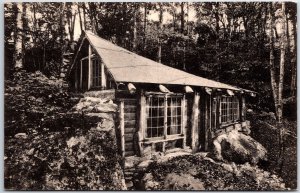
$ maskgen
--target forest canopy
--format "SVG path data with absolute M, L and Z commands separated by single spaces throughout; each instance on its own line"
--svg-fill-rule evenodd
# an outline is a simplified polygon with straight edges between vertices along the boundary
M 107 3 L 103 2 L 50 2 L 32 2 L 30 3 L 6 3 L 4 7 L 5 11 L 5 78 L 9 79 L 15 70 L 21 68 L 29 72 L 40 71 L 48 76 L 65 78 L 77 45 L 78 38 L 81 30 L 90 30 L 102 37 L 118 45 L 143 56 L 162 63 L 194 74 L 258 92 L 260 96 L 252 102 L 257 109 L 276 112 L 280 119 L 283 103 L 295 100 L 296 84 L 296 3 L 286 2 L 281 3 L 277 2 L 270 3 L 266 2 L 195 2 L 191 3 L 185 2 L 134 3 L 128 2 Z

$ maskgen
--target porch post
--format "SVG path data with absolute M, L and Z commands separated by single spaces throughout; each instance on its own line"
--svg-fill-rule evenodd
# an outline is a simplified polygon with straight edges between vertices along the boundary
M 124 118 L 124 102 L 122 99 L 120 102 L 120 111 L 119 115 L 120 125 L 120 136 L 121 140 L 120 138 L 121 150 L 121 156 L 124 157 L 125 157 L 125 139 L 124 137 L 125 133 L 124 129 L 125 131 Z
M 106 82 L 106 80 L 105 67 L 103 62 L 101 62 L 101 88 L 104 89 L 107 87 Z
M 206 95 L 205 98 L 205 106 L 204 110 L 205 108 L 204 116 L 205 114 L 204 127 L 205 131 L 204 132 L 205 136 L 204 145 L 204 151 L 207 151 L 208 149 L 209 142 L 210 126 L 209 120 L 210 114 L 210 95 Z
M 92 50 L 91 45 L 89 45 L 88 52 L 88 89 L 87 87 L 88 91 L 91 87 L 91 83 L 92 81 L 91 82 L 92 76 L 92 70 L 91 65 L 92 67 L 91 62 L 91 56 Z
M 182 119 L 181 126 L 182 129 L 181 134 L 182 134 L 184 138 L 183 139 L 183 145 L 182 143 L 183 150 L 186 146 L 186 141 L 187 133 L 186 135 L 187 131 L 186 133 L 187 117 L 187 103 L 185 95 L 184 95 L 182 99 L 181 106 Z
M 165 94 L 164 97 L 164 139 L 168 138 L 167 137 L 167 125 L 168 127 L 167 122 L 167 115 L 168 117 L 167 110 L 168 109 L 167 102 L 167 94 Z M 166 144 L 164 140 L 162 143 L 162 151 L 165 152 L 165 148 Z
M 146 98 L 142 90 L 140 100 L 140 106 L 139 123 L 138 138 L 139 152 L 142 157 L 143 155 L 143 144 L 142 144 L 144 139 L 146 126 Z
M 241 121 L 245 121 L 245 113 L 246 109 L 245 102 L 245 96 L 241 96 L 240 99 L 240 104 L 241 102 L 240 109 L 240 117 L 241 115 L 240 119 Z
M 198 151 L 199 139 L 199 124 L 198 126 L 199 120 L 199 108 L 200 94 L 196 92 L 195 92 L 193 104 L 191 120 L 191 147 L 193 152 L 197 152 Z

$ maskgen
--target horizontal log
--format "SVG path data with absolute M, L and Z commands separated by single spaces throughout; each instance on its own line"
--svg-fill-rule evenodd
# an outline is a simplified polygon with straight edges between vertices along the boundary
M 133 108 L 137 108 L 137 104 L 125 104 L 125 107 Z
M 124 99 L 124 103 L 126 107 L 126 105 L 131 105 L 136 106 L 137 104 L 137 100 L 135 99 Z
M 135 155 L 134 151 L 126 151 L 125 154 L 125 156 L 131 156 Z
M 124 113 L 124 117 L 126 121 L 131 120 L 136 120 L 136 114 L 134 113 Z
M 125 142 L 125 152 L 128 151 L 133 151 L 133 142 L 132 141 L 130 142 Z
M 125 133 L 124 139 L 125 137 L 125 143 L 128 142 L 133 142 L 133 135 L 135 134 L 131 133 Z
M 125 123 L 125 128 L 128 127 L 129 128 L 130 127 L 134 127 L 135 129 L 136 125 L 136 120 L 135 119 L 133 120 L 125 120 L 124 125 Z
M 125 134 L 134 133 L 135 132 L 135 128 L 134 127 L 130 127 L 126 128 L 125 126 Z
M 136 113 L 137 109 L 135 106 L 125 106 L 124 108 L 124 112 L 127 113 Z

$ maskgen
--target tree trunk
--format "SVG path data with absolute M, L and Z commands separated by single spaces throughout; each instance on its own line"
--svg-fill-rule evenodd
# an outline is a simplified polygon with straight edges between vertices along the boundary
M 136 51 L 137 43 L 137 20 L 136 22 L 137 18 L 137 15 L 138 7 L 136 3 L 134 3 L 134 11 L 133 20 L 134 24 L 133 25 L 133 41 L 132 43 L 133 51 Z
M 246 19 L 246 16 L 244 16 L 242 17 L 244 26 L 245 34 L 245 39 L 247 39 L 249 35 L 248 23 L 248 19 Z
M 297 72 L 296 65 L 297 67 L 297 37 L 296 16 L 293 15 L 292 17 L 293 29 L 293 41 L 294 39 L 293 46 L 293 55 L 291 59 L 291 63 L 292 67 L 291 72 L 291 83 L 290 87 L 291 91 L 291 96 L 294 97 L 296 96 L 296 92 Z
M 158 62 L 161 63 L 161 58 L 162 46 L 162 42 L 161 37 L 160 37 L 162 33 L 162 29 L 163 15 L 163 8 L 162 6 L 164 5 L 160 4 L 159 7 L 159 24 L 158 28 L 159 26 L 158 43 Z
M 181 33 L 183 34 L 184 33 L 185 23 L 184 19 L 185 17 L 184 6 L 184 2 L 181 2 L 180 6 L 181 8 L 181 16 L 180 14 L 181 22 Z
M 14 67 L 15 69 L 19 69 L 23 68 L 23 22 L 22 17 L 23 9 L 22 2 L 17 2 L 16 5 L 16 15 L 17 13 L 16 20 L 16 26 L 15 41 L 15 45 L 14 62 Z
M 89 13 L 90 21 L 92 30 L 96 35 L 98 25 L 97 18 L 96 7 L 97 7 L 95 3 L 94 2 L 90 2 L 89 4 L 88 2 L 89 8 Z
M 188 36 L 190 32 L 189 27 L 189 2 L 185 3 L 187 4 L 187 9 L 186 13 L 187 17 L 186 23 L 187 29 L 187 34 Z
M 278 98 L 278 104 L 279 102 L 278 109 L 278 122 L 281 123 L 282 121 L 282 115 L 283 105 L 282 101 L 283 89 L 284 71 L 285 61 L 286 41 L 287 43 L 286 36 L 285 32 L 286 30 L 286 25 L 285 8 L 285 4 L 286 3 L 282 2 L 282 33 L 281 37 L 280 54 L 280 66 L 279 79 Z
M 32 35 L 33 37 L 33 41 L 35 47 L 36 45 L 36 33 L 34 32 L 36 32 L 38 27 L 37 26 L 36 11 L 36 4 L 35 1 L 32 5 L 33 11 L 33 30 L 34 34 Z
M 69 30 L 70 42 L 73 42 L 74 40 L 74 29 L 75 25 L 76 11 L 73 16 L 72 10 L 72 6 L 75 4 L 71 3 L 70 7 L 69 14 L 67 14 L 68 28 Z
M 172 13 L 173 23 L 172 21 L 173 25 L 173 29 L 175 33 L 176 30 L 176 6 L 175 2 L 172 2 Z
M 80 8 L 80 3 L 77 3 L 78 12 L 79 16 L 80 28 L 82 32 L 83 30 L 82 20 Z
M 284 148 L 283 131 L 282 118 L 283 104 L 282 100 L 283 90 L 284 70 L 285 62 L 285 56 L 287 40 L 286 37 L 286 23 L 285 8 L 285 4 L 286 3 L 282 2 L 282 13 L 281 17 L 282 27 L 281 31 L 282 31 L 280 42 L 280 64 L 279 79 L 278 98 L 278 104 L 279 102 L 278 109 L 278 125 L 280 130 L 279 137 L 279 141 L 280 147 L 278 163 L 279 171 L 282 171 L 283 164 L 284 158 Z
M 220 78 L 221 68 L 219 60 L 219 38 L 220 34 L 219 30 L 220 32 L 219 21 L 219 3 L 217 2 L 215 6 L 216 11 L 215 11 L 216 27 L 216 60 L 217 70 L 218 68 L 217 73 L 217 79 L 219 80 Z
M 76 13 L 75 11 L 74 16 L 71 17 L 72 21 L 72 26 L 71 27 L 72 31 L 71 42 L 75 41 L 74 40 L 74 35 L 75 23 L 76 17 Z
M 65 48 L 64 43 L 65 45 L 64 38 L 64 17 L 65 3 L 61 2 L 60 9 L 60 36 L 61 52 L 61 64 L 59 70 L 59 74 L 61 71 L 61 69 L 63 65 L 64 61 L 64 54 Z
M 269 3 L 269 7 L 270 25 L 270 65 L 271 84 L 273 96 L 274 101 L 275 105 L 275 111 L 277 119 L 278 119 L 278 94 L 277 96 L 278 90 L 277 85 L 275 77 L 276 73 L 275 74 L 275 69 L 274 58 L 275 60 L 274 53 L 274 31 L 273 33 L 275 21 L 273 7 L 273 3 Z
M 86 31 L 86 9 L 85 2 L 83 2 L 83 8 L 82 6 L 83 10 L 83 20 L 84 28 Z
M 285 59 L 286 63 L 285 66 L 292 70 L 291 63 L 291 49 L 290 40 L 289 19 L 289 15 L 286 9 L 285 16 L 286 26 L 285 30 L 286 36 L 286 61 Z
M 144 51 L 146 47 L 146 36 L 147 30 L 146 32 L 147 28 L 147 11 L 148 13 L 147 6 L 149 4 L 145 3 L 144 4 L 144 20 L 143 25 L 144 25 L 143 29 L 144 33 L 143 40 Z

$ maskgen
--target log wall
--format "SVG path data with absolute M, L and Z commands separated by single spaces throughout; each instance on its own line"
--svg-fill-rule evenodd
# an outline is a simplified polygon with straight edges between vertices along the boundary
M 124 134 L 125 156 L 130 156 L 135 155 L 134 137 L 136 132 L 137 124 L 137 107 L 138 107 L 137 103 L 137 99 L 133 98 L 125 98 L 121 100 L 124 101 Z

